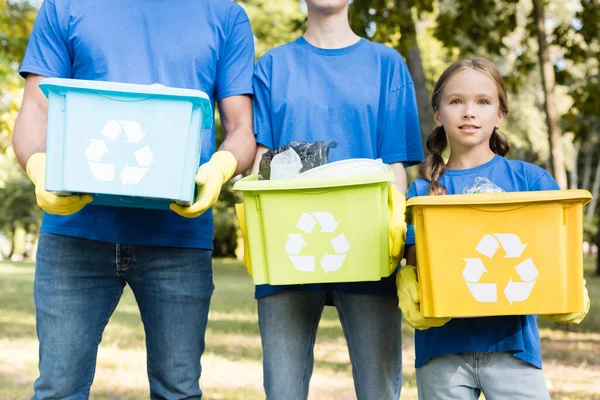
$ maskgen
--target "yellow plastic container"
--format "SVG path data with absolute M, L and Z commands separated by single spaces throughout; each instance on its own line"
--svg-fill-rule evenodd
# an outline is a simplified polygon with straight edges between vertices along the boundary
M 425 317 L 461 317 L 568 313 L 583 311 L 582 207 L 593 197 L 585 190 L 552 191 L 414 197 L 406 205 L 411 209 L 416 240 L 418 275 L 421 292 L 421 311 Z
M 339 178 L 314 178 L 259 181 L 256 175 L 249 176 L 235 183 L 234 188 L 243 192 L 244 209 L 237 207 L 238 217 L 245 218 L 248 254 L 247 264 L 251 263 L 252 278 L 255 284 L 289 285 L 298 284 L 368 281 L 375 281 L 390 275 L 389 260 L 387 185 L 394 180 L 394 172 L 388 165 L 385 173 Z

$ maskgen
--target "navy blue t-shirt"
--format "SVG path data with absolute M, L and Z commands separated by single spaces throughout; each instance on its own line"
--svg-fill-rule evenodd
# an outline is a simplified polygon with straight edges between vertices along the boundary
M 508 316 L 469 318 L 454 318 L 441 327 L 415 331 L 416 368 L 423 366 L 430 359 L 441 355 L 468 352 L 511 352 L 518 358 L 538 368 L 542 368 L 541 348 L 536 316 Z M 496 155 L 492 160 L 478 167 L 462 170 L 447 170 L 438 182 L 446 187 L 447 194 L 461 194 L 475 185 L 477 178 L 485 178 L 494 185 L 506 192 L 558 190 L 559 186 L 553 178 L 543 169 L 530 163 L 506 159 Z M 429 183 L 420 177 L 409 187 L 407 198 L 428 195 Z M 414 226 L 409 225 L 406 240 L 407 246 L 415 243 Z
M 214 102 L 230 96 L 252 94 L 252 78 L 254 59 L 253 37 L 247 15 L 240 6 L 229 0 L 154 1 L 140 0 L 46 0 L 40 8 L 20 71 L 23 77 L 30 73 L 48 77 L 68 78 L 143 84 L 159 83 L 166 86 L 201 90 L 209 95 L 214 109 Z M 116 243 L 213 249 L 213 219 L 210 209 L 197 219 L 187 219 L 171 211 L 108 207 L 87 205 L 79 212 L 69 216 L 45 215 L 40 231 Z M 200 163 L 206 162 L 215 150 L 214 130 L 204 130 Z
M 420 134 L 420 129 L 413 83 L 405 63 L 399 53 L 389 47 L 363 39 L 348 47 L 337 49 L 317 48 L 301 37 L 295 41 L 271 50 L 260 58 L 255 68 L 254 79 L 254 126 L 257 142 L 272 150 L 292 141 L 336 141 L 338 146 L 330 151 L 329 162 L 352 158 L 380 158 L 387 164 L 402 162 L 407 166 L 419 163 L 423 158 Z M 332 290 L 357 293 L 396 295 L 394 276 L 381 281 L 358 283 L 315 285 L 277 286 L 261 285 L 256 288 L 257 298 L 284 290 L 309 290 L 313 291 Z

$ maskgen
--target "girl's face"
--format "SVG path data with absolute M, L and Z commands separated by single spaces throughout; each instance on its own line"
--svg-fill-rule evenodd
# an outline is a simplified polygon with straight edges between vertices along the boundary
M 350 0 L 305 0 L 309 10 L 324 14 L 335 14 L 344 11 L 348 6 Z
M 439 107 L 433 114 L 438 125 L 443 125 L 448 138 L 451 150 L 456 151 L 478 148 L 489 151 L 489 141 L 494 129 L 502 122 L 504 116 L 500 111 L 498 90 L 493 80 L 479 71 L 470 68 L 461 71 L 452 76 L 442 91 Z

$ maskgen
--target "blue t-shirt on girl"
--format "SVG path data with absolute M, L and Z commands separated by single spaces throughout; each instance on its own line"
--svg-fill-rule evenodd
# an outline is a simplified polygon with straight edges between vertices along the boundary
M 468 352 L 512 352 L 514 356 L 538 368 L 542 367 L 540 339 L 535 315 L 470 318 L 454 318 L 441 327 L 415 331 L 416 368 L 422 367 L 430 359 L 441 355 Z M 496 154 L 492 160 L 478 167 L 462 170 L 448 170 L 438 181 L 446 187 L 447 194 L 462 194 L 474 185 L 476 178 L 485 178 L 505 192 L 559 190 L 559 185 L 544 169 L 529 163 L 506 159 Z M 426 180 L 419 178 L 409 187 L 407 198 L 427 195 L 429 184 Z M 414 227 L 410 225 L 407 232 L 407 245 L 415 243 Z
M 329 162 L 351 158 L 380 158 L 387 164 L 401 162 L 408 166 L 419 163 L 423 158 L 417 109 L 413 83 L 405 63 L 398 52 L 386 46 L 363 39 L 348 47 L 337 49 L 324 49 L 316 47 L 301 37 L 295 41 L 271 50 L 259 59 L 254 72 L 254 126 L 257 142 L 270 149 L 275 149 L 294 140 L 313 142 L 320 141 L 336 141 L 338 146 L 330 151 Z M 279 287 L 264 285 L 256 286 L 256 299 L 285 289 L 318 291 L 331 290 L 358 293 L 396 295 L 394 276 L 381 281 L 349 284 L 305 285 Z

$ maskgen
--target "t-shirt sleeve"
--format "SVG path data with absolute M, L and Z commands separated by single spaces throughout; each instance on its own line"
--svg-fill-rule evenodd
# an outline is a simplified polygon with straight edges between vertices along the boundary
M 531 186 L 531 191 L 555 190 L 561 190 L 558 184 L 552 176 L 546 171 L 542 169 L 542 173 L 535 180 Z
M 423 160 L 423 153 L 421 141 L 421 136 L 416 97 L 413 83 L 406 66 L 400 55 L 393 58 L 395 65 L 391 67 L 395 70 L 388 96 L 385 120 L 381 134 L 379 157 L 386 163 L 403 162 L 406 167 L 419 163 Z
M 254 123 L 254 129 L 257 143 L 262 145 L 270 149 L 274 148 L 274 140 L 272 131 L 271 116 L 271 105 L 270 80 L 271 76 L 270 69 L 271 59 L 268 53 L 260 58 L 255 68 L 253 79 L 253 84 L 254 96 L 253 101 Z
M 407 226 L 407 230 L 405 244 L 408 245 L 413 245 L 416 243 L 415 239 L 414 226 L 412 223 L 412 218 L 408 218 L 409 222 Z M 407 202 L 411 198 L 418 195 L 415 181 L 410 186 L 407 192 Z M 409 217 L 408 210 L 407 211 L 407 217 Z
M 227 97 L 246 94 L 252 94 L 252 77 L 254 62 L 254 42 L 249 20 L 244 10 L 238 5 L 234 3 L 231 10 L 229 19 L 231 26 L 228 31 L 224 47 L 221 53 L 217 68 L 217 76 L 215 90 L 215 97 L 217 101 Z
M 65 10 L 59 9 L 54 0 L 47 0 L 42 3 L 33 27 L 23 61 L 19 73 L 25 78 L 29 73 L 48 77 L 71 78 L 71 60 L 67 35 L 65 25 L 60 22 L 64 21 Z

